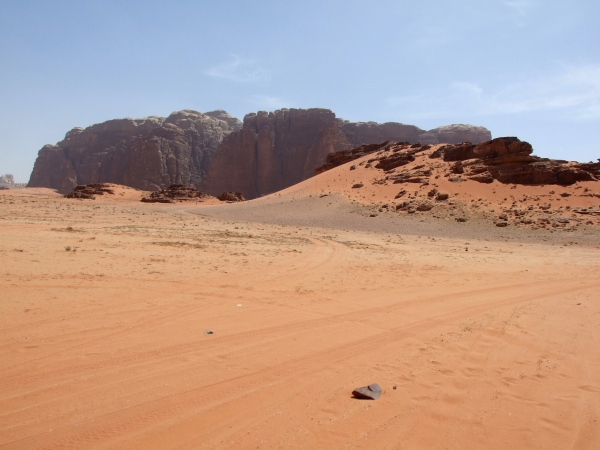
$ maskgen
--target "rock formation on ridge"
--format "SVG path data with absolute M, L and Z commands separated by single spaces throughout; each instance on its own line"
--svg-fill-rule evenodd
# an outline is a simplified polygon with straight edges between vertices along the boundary
M 83 128 L 74 128 L 66 134 L 65 139 L 54 145 L 46 145 L 39 152 L 28 186 L 53 188 L 64 194 L 78 185 L 105 182 L 120 184 L 144 190 L 157 190 L 174 183 L 196 185 L 200 183 L 219 144 L 225 136 L 241 127 L 241 122 L 223 111 L 215 111 L 204 114 L 188 110 L 173 112 L 168 118 L 150 117 L 142 119 L 117 119 Z
M 598 181 L 600 177 L 600 163 L 577 163 L 531 156 L 533 150 L 531 145 L 514 137 L 502 137 L 475 145 L 469 142 L 437 146 L 391 142 L 379 144 L 363 145 L 351 150 L 344 150 L 328 155 L 325 164 L 315 170 L 316 175 L 369 154 L 376 153 L 369 161 L 375 168 L 383 170 L 387 175 L 385 180 L 394 183 L 411 183 L 428 184 L 434 163 L 421 165 L 418 170 L 396 172 L 396 169 L 415 161 L 415 155 L 430 151 L 428 160 L 442 158 L 447 164 L 447 178 L 454 174 L 457 182 L 471 180 L 483 183 L 491 183 L 495 180 L 505 184 L 539 185 L 544 184 L 570 185 L 580 181 Z
M 579 163 L 571 161 L 555 160 L 533 156 L 531 145 L 514 137 L 501 137 L 477 145 L 469 143 L 427 145 L 391 142 L 374 145 L 364 145 L 328 156 L 325 165 L 316 170 L 319 179 L 302 185 L 302 189 L 292 189 L 293 193 L 319 195 L 336 193 L 364 205 L 371 204 L 370 209 L 358 213 L 365 217 L 375 217 L 379 215 L 414 214 L 464 223 L 469 221 L 486 222 L 497 227 L 519 227 L 563 231 L 574 231 L 580 226 L 600 226 L 600 162 Z
M 491 132 L 484 127 L 460 124 L 455 124 L 451 125 L 443 126 L 428 131 L 419 135 L 416 141 L 409 142 L 418 142 L 424 145 L 433 145 L 442 143 L 453 144 L 458 144 L 464 142 L 470 142 L 474 144 L 482 143 L 492 139 Z
M 172 113 L 168 118 L 150 117 L 143 119 L 116 119 L 85 128 L 75 128 L 66 134 L 65 139 L 55 145 L 46 145 L 40 150 L 28 185 L 32 187 L 50 187 L 62 193 L 71 191 L 77 185 L 106 182 L 125 185 L 139 189 L 157 191 L 173 184 L 181 184 L 199 188 L 215 196 L 225 191 L 242 192 L 246 198 L 253 198 L 280 190 L 313 176 L 315 169 L 324 163 L 329 153 L 347 150 L 362 144 L 370 144 L 387 140 L 415 143 L 427 139 L 439 142 L 460 142 L 467 140 L 477 143 L 490 139 L 492 135 L 485 128 L 468 125 L 452 125 L 427 132 L 415 126 L 397 123 L 353 122 L 337 118 L 329 109 L 282 109 L 269 113 L 262 111 L 246 115 L 243 123 L 221 110 L 205 113 L 186 110 Z

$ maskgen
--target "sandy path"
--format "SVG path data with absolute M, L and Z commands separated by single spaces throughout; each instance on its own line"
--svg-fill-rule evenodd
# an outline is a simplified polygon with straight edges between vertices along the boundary
M 281 215 L 262 216 L 263 222 L 213 216 L 215 208 L 192 209 L 170 205 L 144 205 L 128 202 L 69 202 L 46 192 L 16 195 L 1 204 L 0 239 L 2 306 L 0 325 L 0 449 L 93 448 L 494 448 L 594 449 L 600 447 L 600 348 L 598 344 L 600 324 L 600 251 L 592 238 L 581 235 L 579 245 L 556 240 L 471 238 L 441 231 L 433 237 L 362 228 L 347 221 L 344 229 L 279 224 Z M 380 400 L 373 402 L 351 399 L 353 387 L 377 382 L 385 389 Z

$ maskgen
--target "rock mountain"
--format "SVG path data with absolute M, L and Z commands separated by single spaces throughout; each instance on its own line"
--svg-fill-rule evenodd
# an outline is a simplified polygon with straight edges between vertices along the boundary
M 243 123 L 221 110 L 204 113 L 187 110 L 172 113 L 168 118 L 150 117 L 142 119 L 116 119 L 85 128 L 75 128 L 67 133 L 64 139 L 55 145 L 46 145 L 40 150 L 28 185 L 34 187 L 50 187 L 64 193 L 73 189 L 76 185 L 107 182 L 121 184 L 144 190 L 160 190 L 172 184 L 182 184 L 200 188 L 213 195 L 228 191 L 242 192 L 248 198 L 255 198 L 290 186 L 314 175 L 316 168 L 323 165 L 329 153 L 347 150 L 362 144 L 378 143 L 389 140 L 422 144 L 471 142 L 477 144 L 491 139 L 491 134 L 486 128 L 467 125 L 452 125 L 425 131 L 415 126 L 397 123 L 351 122 L 337 118 L 329 109 L 283 109 L 268 113 L 262 111 L 245 115 Z
M 75 128 L 68 132 L 63 140 L 54 145 L 46 145 L 39 151 L 28 186 L 35 187 L 50 187 L 64 193 L 70 191 L 77 185 L 106 182 L 125 185 L 144 190 L 159 190 L 173 184 L 198 185 L 206 173 L 218 146 L 226 135 L 241 128 L 239 120 L 220 110 L 204 113 L 188 110 L 173 112 L 169 117 L 150 117 L 142 119 L 115 119 L 83 129 Z

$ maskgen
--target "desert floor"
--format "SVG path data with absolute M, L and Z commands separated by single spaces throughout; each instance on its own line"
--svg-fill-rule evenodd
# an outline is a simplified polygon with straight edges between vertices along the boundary
M 599 449 L 600 441 L 600 235 L 597 227 L 558 231 L 500 228 L 474 220 L 461 224 L 424 215 L 368 214 L 375 208 L 333 193 L 323 197 L 294 190 L 252 202 L 219 206 L 190 204 L 160 205 L 140 203 L 137 191 L 124 189 L 113 197 L 70 201 L 45 188 L 0 191 L 0 361 L 0 449 L 149 449 L 252 448 L 487 449 Z M 378 401 L 352 399 L 352 388 L 378 382 L 384 390 Z

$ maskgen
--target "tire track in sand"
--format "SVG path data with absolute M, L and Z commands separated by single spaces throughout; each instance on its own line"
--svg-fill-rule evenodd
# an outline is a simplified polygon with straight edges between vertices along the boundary
M 465 307 L 389 330 L 368 338 L 358 340 L 333 348 L 300 357 L 256 371 L 148 402 L 95 418 L 95 423 L 88 422 L 78 431 L 55 429 L 54 434 L 46 433 L 7 443 L 3 447 L 7 449 L 21 449 L 86 448 L 92 445 L 101 443 L 107 445 L 122 435 L 129 435 L 144 428 L 180 415 L 190 410 L 197 411 L 205 410 L 216 404 L 220 404 L 279 381 L 300 375 L 308 370 L 314 371 L 320 367 L 359 356 L 369 351 L 375 346 L 401 339 L 420 332 L 425 332 L 445 323 L 459 321 L 471 316 L 480 314 L 490 309 L 509 306 L 542 299 L 548 294 L 542 293 L 533 294 Z M 557 289 L 553 291 L 554 295 L 590 289 L 600 289 L 600 283 L 592 283 L 584 286 Z
M 192 307 L 180 309 L 173 313 L 151 318 L 131 326 L 126 329 L 117 330 L 56 351 L 42 356 L 22 361 L 17 364 L 0 368 L 0 374 L 31 363 L 53 358 L 61 354 L 88 346 L 96 342 L 105 344 L 108 340 L 130 335 L 141 329 L 148 330 L 161 326 L 167 321 L 172 321 L 182 317 L 186 317 L 193 313 L 206 308 L 206 302 Z M 265 282 L 256 281 L 256 276 L 265 274 L 264 269 L 257 269 L 239 277 L 237 281 L 244 281 L 258 283 L 262 289 L 272 286 L 282 279 L 287 279 L 291 273 L 296 274 L 306 274 L 314 271 L 328 264 L 335 255 L 336 249 L 328 245 L 326 241 L 312 238 L 307 238 L 315 245 L 310 251 L 302 256 L 300 261 L 305 267 L 298 269 L 286 269 L 284 274 L 271 277 Z M 195 285 L 190 284 L 190 289 L 194 289 Z M 81 313 L 74 313 L 74 318 Z M 182 283 L 176 283 L 179 287 Z M 54 336 L 48 336 L 48 340 Z M 4 383 L 0 381 L 0 387 Z
M 481 297 L 507 287 L 495 286 L 490 288 L 475 290 L 466 292 L 462 291 L 434 297 L 421 297 L 408 302 L 402 301 L 391 304 L 329 316 L 310 319 L 269 327 L 250 330 L 232 335 L 213 339 L 208 344 L 205 338 L 165 347 L 113 357 L 109 360 L 96 361 L 77 365 L 64 366 L 59 369 L 45 372 L 40 368 L 35 372 L 25 375 L 21 373 L 7 376 L 0 380 L 0 385 L 3 389 L 11 390 L 22 384 L 34 384 L 38 381 L 54 379 L 58 381 L 75 373 L 83 373 L 106 369 L 112 367 L 130 367 L 136 364 L 148 364 L 155 361 L 196 352 L 207 352 L 216 348 L 247 343 L 263 344 L 262 339 L 271 336 L 279 337 L 288 334 L 292 334 L 347 322 L 357 321 L 366 315 L 373 316 L 374 314 L 391 312 L 434 300 L 446 302 L 454 298 Z M 572 280 L 557 280 L 563 288 L 559 291 L 547 286 L 547 282 L 536 282 L 526 283 L 510 286 L 516 289 L 532 288 L 536 287 L 545 288 L 537 292 L 540 296 L 559 293 L 568 293 L 578 289 L 580 285 L 570 288 L 565 288 L 565 283 L 570 281 L 574 284 L 580 283 Z M 52 354 L 36 359 L 48 358 L 52 359 L 56 354 Z M 90 344 L 104 338 L 99 338 L 87 342 Z M 82 343 L 75 348 L 85 347 L 86 343 Z M 160 349 L 160 355 L 156 354 Z

